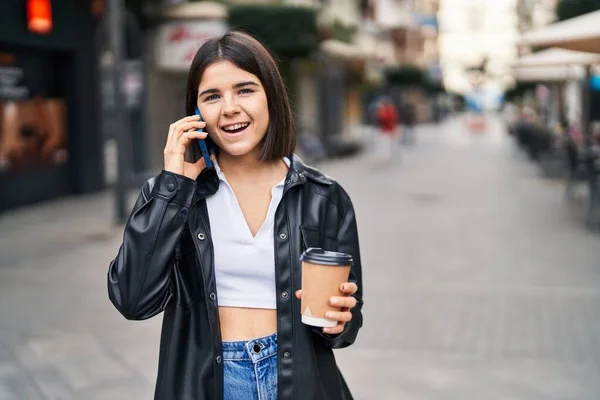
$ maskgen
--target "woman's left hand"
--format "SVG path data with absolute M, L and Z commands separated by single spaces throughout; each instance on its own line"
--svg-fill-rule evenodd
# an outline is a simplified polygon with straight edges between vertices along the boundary
M 337 326 L 329 328 L 323 328 L 323 332 L 329 334 L 338 334 L 343 331 L 346 323 L 352 320 L 352 315 L 350 310 L 356 306 L 357 300 L 352 295 L 356 293 L 358 289 L 357 284 L 350 282 L 348 282 L 341 285 L 340 290 L 346 296 L 332 296 L 329 301 L 329 305 L 340 309 L 340 311 L 328 311 L 325 317 L 330 320 L 338 321 Z M 298 290 L 296 293 L 296 298 L 301 299 L 302 294 L 302 290 Z

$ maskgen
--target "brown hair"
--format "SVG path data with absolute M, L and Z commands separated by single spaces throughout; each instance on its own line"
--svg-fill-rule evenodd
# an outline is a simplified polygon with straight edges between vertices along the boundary
M 267 100 L 269 115 L 269 123 L 266 134 L 263 140 L 259 157 L 260 161 L 273 161 L 292 154 L 295 148 L 296 141 L 294 123 L 285 85 L 273 56 L 269 52 L 258 40 L 245 33 L 237 31 L 230 31 L 222 36 L 210 39 L 199 48 L 191 64 L 188 76 L 186 95 L 186 115 L 194 115 L 198 94 L 198 87 L 203 74 L 206 68 L 215 62 L 228 61 L 240 68 L 258 77 L 264 88 Z M 201 156 L 198 146 L 189 146 L 186 153 L 186 160 L 191 161 L 198 160 Z M 213 141 L 207 138 L 207 142 L 214 146 Z

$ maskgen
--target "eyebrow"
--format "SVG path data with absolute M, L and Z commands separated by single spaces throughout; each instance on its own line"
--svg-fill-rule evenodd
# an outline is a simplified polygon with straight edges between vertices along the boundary
M 244 81 L 233 85 L 233 88 L 238 88 L 246 86 L 259 86 L 256 82 L 250 81 Z M 209 94 L 217 93 L 220 91 L 217 89 L 208 89 L 203 91 L 197 96 L 199 97 L 204 96 L 202 95 Z

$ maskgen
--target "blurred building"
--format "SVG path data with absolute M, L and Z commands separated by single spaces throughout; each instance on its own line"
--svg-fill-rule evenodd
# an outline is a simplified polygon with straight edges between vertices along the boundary
M 161 168 L 163 163 L 162 149 L 164 148 L 169 125 L 183 117 L 185 110 L 185 94 L 189 67 L 198 47 L 211 37 L 225 33 L 227 29 L 227 7 L 217 2 L 197 2 L 195 3 L 184 3 L 172 7 L 162 8 L 154 14 L 153 22 L 146 31 L 147 48 L 146 61 L 148 96 L 147 94 L 149 149 L 150 167 L 154 169 Z
M 485 79 L 484 90 L 492 91 L 497 94 L 512 83 L 512 73 L 511 68 L 517 58 L 517 45 L 519 38 L 517 7 L 517 0 L 490 1 L 484 0 L 441 0 L 439 13 L 440 31 L 439 41 L 441 62 L 444 72 L 444 81 L 448 89 L 460 93 L 465 93 L 474 90 L 474 83 L 469 70 L 483 65 L 485 72 Z
M 438 0 L 379 0 L 377 12 L 380 24 L 390 29 L 395 53 L 395 62 L 401 64 L 410 64 L 424 68 L 428 68 L 432 63 L 436 63 L 438 54 L 437 48 L 438 26 L 437 22 Z
M 439 0 L 376 0 L 374 4 L 376 17 L 378 24 L 388 31 L 390 40 L 389 54 L 385 65 L 390 68 L 407 67 L 422 71 L 427 80 L 438 81 L 442 79 L 442 70 L 439 62 L 438 39 L 438 20 L 437 15 L 439 8 Z M 412 104 L 415 108 L 418 121 L 426 121 L 431 119 L 431 103 L 421 83 L 416 85 L 404 85 L 392 88 L 393 96 L 398 104 Z
M 518 0 L 517 5 L 518 26 L 521 33 L 543 27 L 555 21 L 556 17 L 556 7 L 559 1 L 560 0 Z
M 308 132 L 320 138 L 331 155 L 336 155 L 346 142 L 352 142 L 359 126 L 365 121 L 367 105 L 382 88 L 385 68 L 410 64 L 439 75 L 437 44 L 437 0 L 233 0 L 229 1 L 123 0 L 124 14 L 121 24 L 124 45 L 123 80 L 120 84 L 125 98 L 128 132 L 123 132 L 116 119 L 114 83 L 112 79 L 115 60 L 110 50 L 106 0 L 86 0 L 66 2 L 51 0 L 3 0 L 0 5 L 0 11 L 9 21 L 0 27 L 0 97 L 3 119 L 0 132 L 0 186 L 7 195 L 0 198 L 0 210 L 69 193 L 83 193 L 102 189 L 116 182 L 117 168 L 127 168 L 129 185 L 135 187 L 151 173 L 163 167 L 162 152 L 169 124 L 183 116 L 187 70 L 197 48 L 209 38 L 228 31 L 229 5 L 257 3 L 310 8 L 317 13 L 318 46 L 312 53 L 287 59 L 284 69 L 300 134 Z M 128 142 L 124 149 L 129 165 L 118 167 L 116 152 L 117 136 L 126 133 Z M 32 2 L 43 14 L 34 23 L 26 11 Z
M 550 94 L 547 104 L 553 104 L 547 120 L 551 123 L 556 122 L 578 123 L 581 119 L 581 108 L 584 86 L 580 77 L 575 72 L 567 76 L 540 79 L 544 72 L 544 67 L 540 70 L 530 70 L 530 77 L 517 76 L 516 80 L 530 84 L 539 83 L 538 89 L 530 89 L 525 91 L 522 96 L 525 104 L 527 104 L 533 109 L 539 108 L 542 103 L 536 94 L 543 93 L 545 88 Z M 520 34 L 541 28 L 556 21 L 557 17 L 557 7 L 560 0 L 518 0 L 517 10 L 519 30 Z M 520 56 L 533 52 L 530 46 L 518 44 L 517 48 Z M 595 109 L 594 104 L 599 101 L 597 96 L 592 90 L 592 102 L 591 107 L 593 115 Z
M 99 128 L 99 109 L 95 44 L 97 21 L 90 1 L 4 0 L 0 4 L 0 13 L 3 17 L 0 29 L 0 169 L 0 211 L 42 200 L 73 193 L 87 193 L 104 187 L 101 132 Z
M 415 9 L 417 22 L 420 28 L 420 34 L 422 38 L 422 50 L 421 63 L 424 68 L 426 68 L 430 76 L 435 79 L 442 79 L 441 69 L 439 61 L 439 25 L 438 20 L 439 0 L 416 0 L 416 4 Z
M 541 28 L 555 21 L 556 19 L 556 8 L 559 0 L 517 0 L 517 4 L 516 9 L 518 21 L 518 30 L 519 34 Z M 529 46 L 518 44 L 517 47 L 519 56 L 532 52 Z

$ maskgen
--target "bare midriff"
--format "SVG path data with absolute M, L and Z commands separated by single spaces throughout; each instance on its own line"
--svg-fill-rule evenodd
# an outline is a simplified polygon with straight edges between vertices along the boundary
M 241 341 L 250 340 L 271 335 L 277 331 L 277 311 L 273 309 L 241 308 L 234 307 L 219 307 L 219 313 L 222 341 Z

